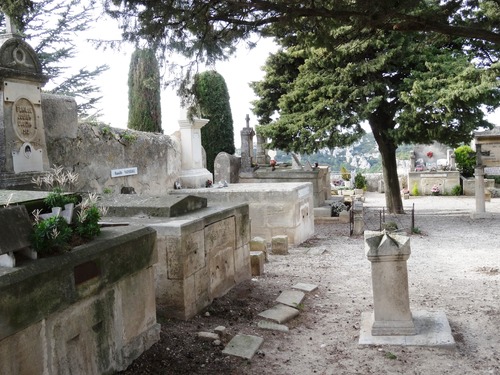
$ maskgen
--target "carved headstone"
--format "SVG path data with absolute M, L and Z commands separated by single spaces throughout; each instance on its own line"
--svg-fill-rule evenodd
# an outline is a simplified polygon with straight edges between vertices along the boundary
M 1 176 L 10 175 L 17 175 L 24 172 L 41 172 L 49 169 L 41 104 L 41 87 L 47 82 L 47 78 L 42 72 L 41 65 L 34 50 L 19 36 L 11 22 L 7 18 L 7 34 L 0 35 L 0 172 Z

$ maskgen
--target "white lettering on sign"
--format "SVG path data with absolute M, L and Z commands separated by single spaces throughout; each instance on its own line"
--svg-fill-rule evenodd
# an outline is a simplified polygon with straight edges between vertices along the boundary
M 111 176 L 112 178 L 117 177 L 121 177 L 138 174 L 138 171 L 137 167 L 129 167 L 131 168 L 126 168 L 111 170 Z

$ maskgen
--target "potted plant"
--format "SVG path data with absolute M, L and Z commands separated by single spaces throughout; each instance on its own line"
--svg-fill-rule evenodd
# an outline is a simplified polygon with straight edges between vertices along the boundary
M 439 186 L 435 184 L 435 185 L 432 186 L 431 190 L 431 194 L 435 196 L 439 195 L 440 194 L 440 190 Z

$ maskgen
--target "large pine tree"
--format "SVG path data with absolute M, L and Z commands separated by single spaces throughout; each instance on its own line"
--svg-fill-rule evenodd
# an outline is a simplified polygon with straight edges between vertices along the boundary
M 235 154 L 233 122 L 227 86 L 223 77 L 215 71 L 206 71 L 196 75 L 192 89 L 201 117 L 211 120 L 201 129 L 202 141 L 202 145 L 206 151 L 207 161 L 207 169 L 213 173 L 214 169 L 214 162 L 216 157 L 219 152 L 225 152 Z
M 354 38 L 347 29 L 337 28 L 330 37 L 331 48 L 310 48 L 312 42 L 308 33 L 297 32 L 294 38 L 283 40 L 283 44 L 293 44 L 271 58 L 266 68 L 265 81 L 253 85 L 255 92 L 261 99 L 256 102 L 256 112 L 266 126 L 258 127 L 261 134 L 272 139 L 272 147 L 288 151 L 313 152 L 321 148 L 349 145 L 363 134 L 360 124 L 365 121 L 369 124 L 381 153 L 387 206 L 391 212 L 403 212 L 396 162 L 396 148 L 403 143 L 430 143 L 435 140 L 453 146 L 470 140 L 474 129 L 492 126 L 484 119 L 483 104 L 491 109 L 498 106 L 500 95 L 496 79 L 498 72 L 494 65 L 484 69 L 469 55 L 470 49 L 461 49 L 445 38 L 429 38 L 423 34 L 408 34 L 368 30 Z M 269 121 L 275 110 L 280 117 L 275 121 Z
M 132 55 L 131 60 L 129 74 L 129 105 L 128 128 L 142 131 L 153 132 L 161 132 L 161 96 L 159 66 L 154 50 L 149 47 L 144 49 L 136 49 Z

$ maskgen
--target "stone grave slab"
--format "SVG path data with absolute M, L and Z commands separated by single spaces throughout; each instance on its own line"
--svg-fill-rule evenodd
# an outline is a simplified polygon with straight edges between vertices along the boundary
M 276 331 L 285 332 L 289 332 L 289 328 L 285 325 L 272 322 L 263 320 L 262 320 L 257 323 L 259 328 L 264 329 Z
M 222 352 L 222 353 L 235 356 L 240 357 L 247 359 L 251 359 L 260 347 L 264 340 L 261 337 L 249 335 L 235 335 Z
M 312 292 L 318 289 L 318 285 L 306 283 L 301 283 L 301 282 L 292 286 L 292 288 L 306 292 Z
M 147 196 L 132 194 L 123 194 L 102 198 L 101 205 L 108 207 L 108 216 L 129 217 L 139 215 L 146 215 L 152 217 L 176 217 L 207 207 L 207 198 L 190 195 L 177 195 L 155 196 Z
M 297 290 L 285 290 L 280 294 L 276 300 L 276 302 L 289 306 L 293 307 L 297 307 L 301 304 L 305 297 L 305 293 L 301 291 Z
M 372 312 L 366 312 L 362 313 L 362 319 L 359 340 L 359 345 L 392 345 L 415 346 L 435 347 L 446 348 L 455 348 L 455 342 L 447 318 L 443 311 L 430 312 L 425 310 L 412 312 L 416 333 L 415 335 L 399 336 L 373 336 L 371 332 L 374 318 Z
M 318 248 L 312 248 L 307 251 L 307 255 L 317 256 L 325 254 L 327 251 L 326 249 Z
M 32 226 L 25 206 L 20 205 L 18 206 L 13 206 L 5 207 L 0 209 L 0 237 L 2 240 L 0 243 L 0 254 L 16 251 L 31 246 L 29 238 L 31 233 Z
M 274 321 L 278 323 L 285 323 L 295 317 L 299 314 L 299 310 L 295 308 L 282 304 L 278 304 L 273 307 L 258 314 L 258 316 Z

